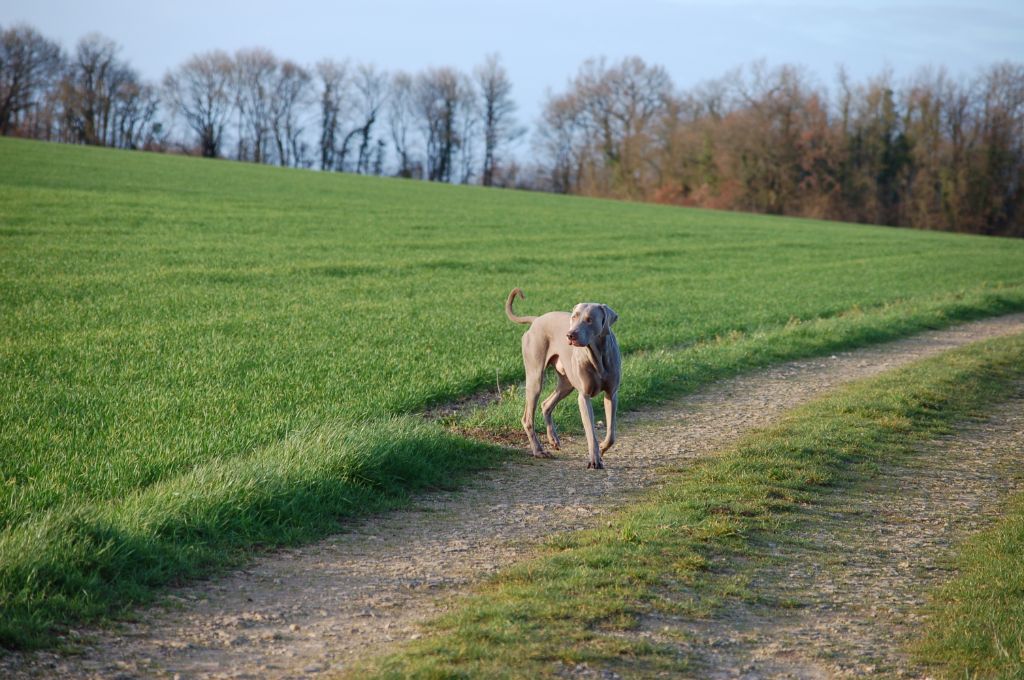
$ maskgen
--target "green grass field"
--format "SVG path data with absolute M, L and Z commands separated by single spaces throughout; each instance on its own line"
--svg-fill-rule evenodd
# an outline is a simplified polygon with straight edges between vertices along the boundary
M 254 547 L 306 540 L 336 528 L 338 518 L 399 503 L 411 489 L 451 486 L 463 472 L 493 463 L 500 451 L 456 436 L 414 415 L 424 407 L 521 378 L 521 328 L 504 319 L 503 300 L 513 285 L 527 291 L 521 313 L 566 309 L 582 299 L 606 302 L 620 313 L 617 332 L 625 357 L 624 409 L 637 407 L 750 366 L 887 339 L 949 322 L 1024 308 L 1024 242 L 286 170 L 241 164 L 0 139 L 0 608 L 0 646 L 47 645 L 63 624 L 104 615 L 152 595 L 152 588 L 241 560 Z M 518 429 L 517 400 L 509 399 L 467 420 L 493 428 Z M 576 423 L 575 408 L 564 407 L 561 418 Z

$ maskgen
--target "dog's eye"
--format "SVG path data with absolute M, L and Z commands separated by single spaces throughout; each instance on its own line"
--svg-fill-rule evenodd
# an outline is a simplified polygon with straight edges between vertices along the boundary
M 592 317 L 588 316 L 583 320 L 587 323 L 589 323 L 591 322 L 591 318 Z

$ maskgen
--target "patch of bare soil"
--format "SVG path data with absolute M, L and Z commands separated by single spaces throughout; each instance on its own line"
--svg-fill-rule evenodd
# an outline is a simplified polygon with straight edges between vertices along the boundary
M 912 459 L 889 469 L 871 483 L 840 494 L 804 513 L 799 529 L 766 546 L 773 554 L 768 567 L 754 568 L 750 589 L 757 594 L 758 604 L 730 603 L 705 622 L 653 616 L 645 620 L 637 635 L 677 646 L 680 652 L 699 661 L 701 678 L 775 678 L 928 677 L 927 669 L 915 665 L 906 649 L 921 629 L 926 593 L 951 576 L 950 548 L 998 518 L 1001 504 L 1010 494 L 1024 490 L 1024 472 L 1019 465 L 1024 448 L 1024 387 L 1021 383 L 1016 397 L 995 410 L 984 422 L 964 423 L 955 436 L 924 444 Z
M 72 641 L 80 645 L 80 654 L 11 654 L 0 660 L 0 677 L 126 678 L 139 677 L 269 678 L 305 677 L 346 668 L 350 660 L 387 651 L 390 645 L 419 635 L 418 624 L 444 610 L 455 597 L 492 572 L 530 554 L 537 544 L 556 533 L 585 528 L 659 480 L 659 468 L 676 467 L 725 447 L 750 430 L 770 424 L 778 415 L 843 383 L 870 376 L 972 341 L 1024 331 L 1024 313 L 927 333 L 908 339 L 819 359 L 792 362 L 719 383 L 668 406 L 624 417 L 618 444 L 605 456 L 606 471 L 586 471 L 585 441 L 563 438 L 563 450 L 554 460 L 523 458 L 481 474 L 459 492 L 427 494 L 417 498 L 412 508 L 355 521 L 348 531 L 304 548 L 271 553 L 230 574 L 173 591 L 163 605 L 139 610 L 136 621 L 105 631 L 81 631 Z

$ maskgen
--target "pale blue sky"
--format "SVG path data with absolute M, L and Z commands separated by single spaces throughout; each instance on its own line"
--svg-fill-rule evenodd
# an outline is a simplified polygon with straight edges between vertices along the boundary
M 148 78 L 156 79 L 194 53 L 215 48 L 268 47 L 280 56 L 311 64 L 323 57 L 373 62 L 387 69 L 417 70 L 428 65 L 452 65 L 468 71 L 489 52 L 500 52 L 513 80 L 523 122 L 532 124 L 547 88 L 561 89 L 585 58 L 604 55 L 612 59 L 634 54 L 667 68 L 678 86 L 687 87 L 756 59 L 804 65 L 824 83 L 831 83 L 838 64 L 845 64 L 856 79 L 878 72 L 888 64 L 900 78 L 927 64 L 945 65 L 953 74 L 970 74 L 996 60 L 1024 61 L 1024 1 L 988 0 L 933 2 L 914 0 L 827 2 L 652 0 L 609 2 L 602 0 L 438 0 L 431 2 L 381 0 L 376 2 L 251 0 L 245 3 L 210 0 L 143 1 L 137 0 L 0 0 L 0 26 L 24 20 L 69 48 L 85 33 L 98 30 L 123 45 L 123 55 Z

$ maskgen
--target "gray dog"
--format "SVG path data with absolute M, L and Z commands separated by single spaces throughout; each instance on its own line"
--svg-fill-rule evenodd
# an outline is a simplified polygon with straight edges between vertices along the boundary
M 605 304 L 579 303 L 571 313 L 556 311 L 539 316 L 517 316 L 511 307 L 516 296 L 524 298 L 521 289 L 515 288 L 509 294 L 505 306 L 507 317 L 515 323 L 532 324 L 521 340 L 526 376 L 526 404 L 522 423 L 530 440 L 533 456 L 550 457 L 543 449 L 534 427 L 535 410 L 542 386 L 543 372 L 547 366 L 553 365 L 559 379 L 553 392 L 543 403 L 542 408 L 549 443 L 556 450 L 560 444 L 552 418 L 554 407 L 575 389 L 579 391 L 579 405 L 588 443 L 589 457 L 588 468 L 603 469 L 601 454 L 614 445 L 617 396 L 621 374 L 621 357 L 616 339 L 610 328 L 617 319 L 617 314 Z M 604 399 L 607 433 L 603 442 L 598 443 L 591 398 L 601 392 L 605 393 Z

